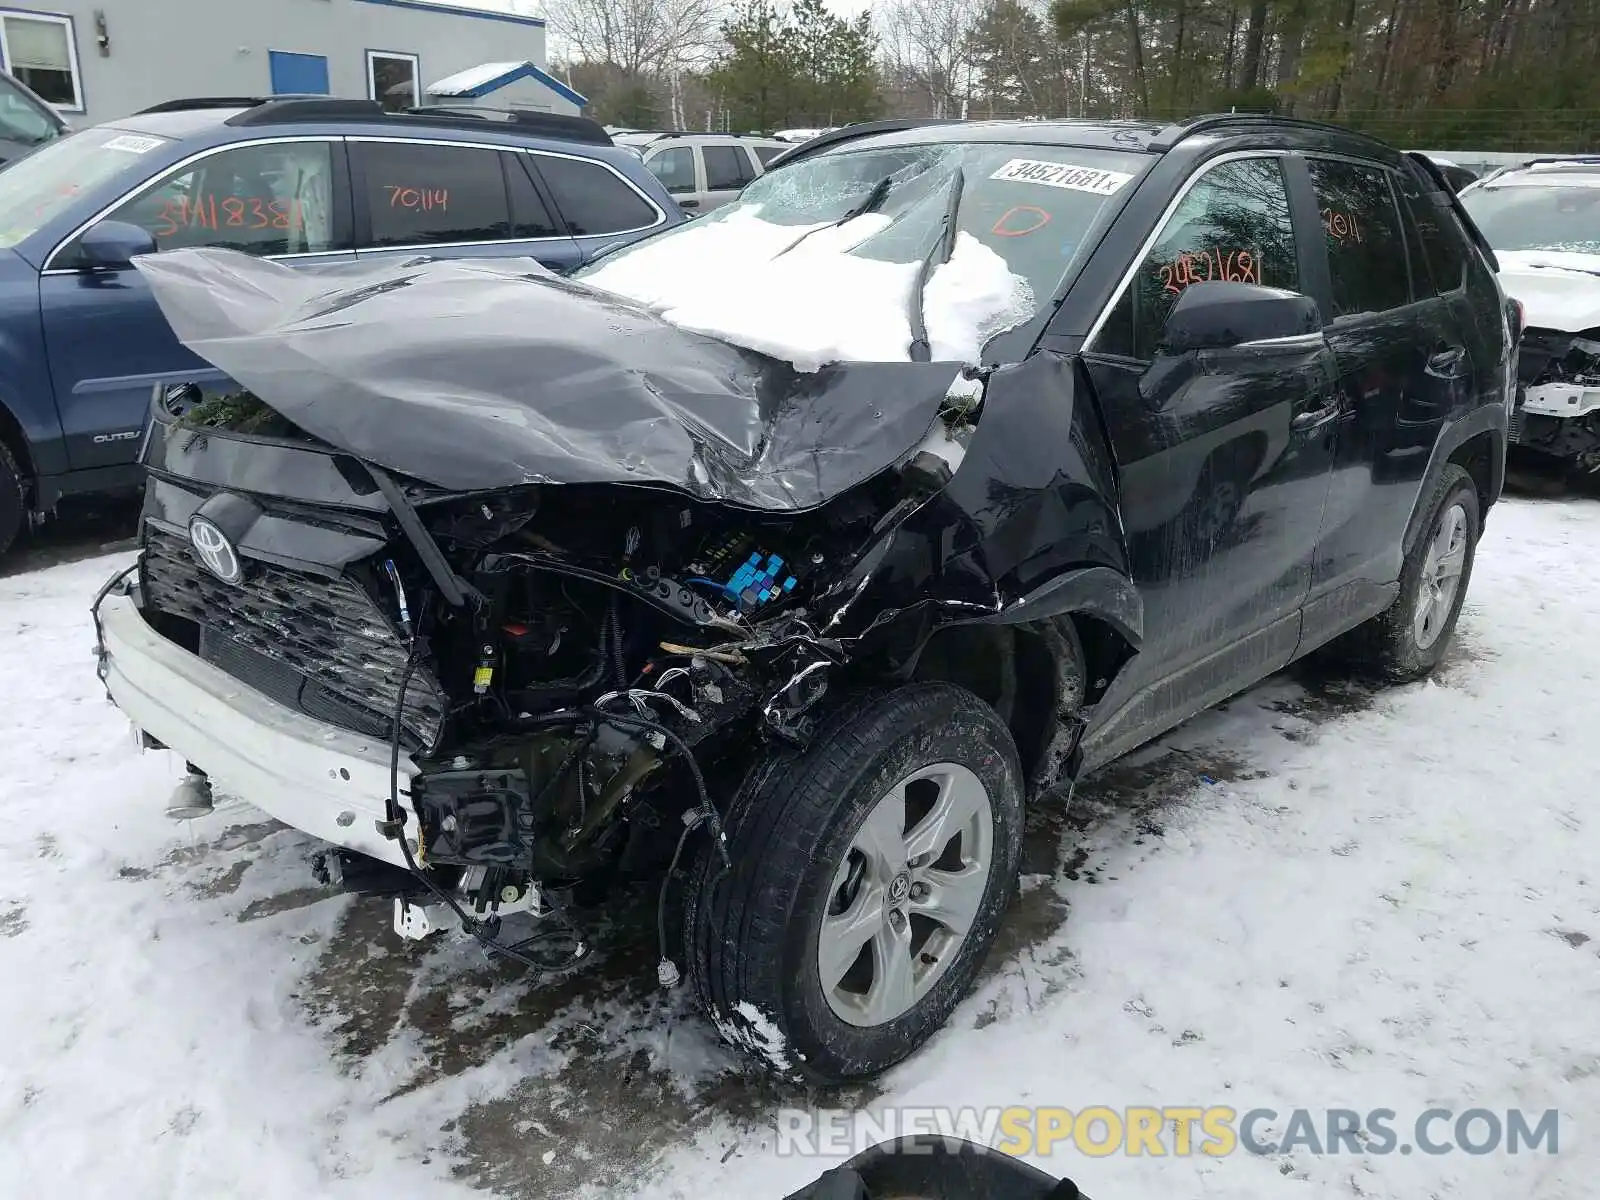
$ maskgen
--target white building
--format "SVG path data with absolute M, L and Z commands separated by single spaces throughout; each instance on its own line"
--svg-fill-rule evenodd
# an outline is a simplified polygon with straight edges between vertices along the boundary
M 0 0 L 0 64 L 57 106 L 76 127 L 88 126 L 178 97 L 255 97 L 302 92 L 377 99 L 394 108 L 433 102 L 471 103 L 573 114 L 581 111 L 585 98 L 546 72 L 545 22 L 537 16 L 432 0 L 23 0 L 22 5 Z

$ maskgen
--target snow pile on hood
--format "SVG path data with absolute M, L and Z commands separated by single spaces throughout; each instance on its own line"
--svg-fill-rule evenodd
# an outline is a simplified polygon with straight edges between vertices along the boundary
M 760 218 L 758 205 L 636 248 L 587 276 L 586 283 L 646 305 L 674 324 L 786 360 L 802 371 L 815 371 L 832 362 L 909 361 L 912 335 L 910 309 L 918 262 L 893 263 L 862 257 L 849 252 L 890 225 L 890 217 L 870 213 L 841 225 L 777 225 Z M 1027 280 L 1012 273 L 999 255 L 969 235 L 960 234 L 949 262 L 931 272 L 925 293 L 925 316 L 933 361 L 976 364 L 982 344 L 995 333 L 1020 323 L 1032 313 L 1035 301 Z
M 1557 251 L 1497 251 L 1501 282 L 1507 294 L 1523 304 L 1527 327 L 1577 333 L 1600 327 L 1600 255 Z

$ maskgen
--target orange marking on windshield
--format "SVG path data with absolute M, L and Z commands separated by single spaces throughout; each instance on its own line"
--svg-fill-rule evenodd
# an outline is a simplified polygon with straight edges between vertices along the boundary
M 1049 212 L 1035 206 L 1023 205 L 1011 207 L 996 221 L 991 230 L 992 236 L 1005 237 L 1019 237 L 1028 235 L 1042 228 L 1050 222 L 1052 218 Z M 1019 228 L 1008 227 L 1008 222 L 1015 216 L 1020 214 L 1031 214 L 1034 218 L 1033 223 Z

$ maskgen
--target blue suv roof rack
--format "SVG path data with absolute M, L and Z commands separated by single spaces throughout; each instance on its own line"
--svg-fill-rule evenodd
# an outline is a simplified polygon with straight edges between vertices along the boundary
M 244 128 L 295 123 L 320 123 L 350 121 L 482 129 L 485 124 L 502 124 L 534 136 L 599 145 L 615 144 L 600 124 L 589 118 L 523 110 L 459 106 L 413 107 L 397 112 L 386 111 L 377 101 L 338 98 L 321 95 L 285 95 L 269 97 L 196 97 L 171 100 L 142 110 L 141 114 L 223 109 L 241 109 L 225 120 L 227 126 Z

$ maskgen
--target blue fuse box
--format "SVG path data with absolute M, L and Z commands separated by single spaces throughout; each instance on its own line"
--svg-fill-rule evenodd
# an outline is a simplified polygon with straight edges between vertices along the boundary
M 784 572 L 784 559 L 776 555 L 765 555 L 758 551 L 750 554 L 748 558 L 734 570 L 723 586 L 741 612 L 749 612 L 796 587 L 796 578 Z

